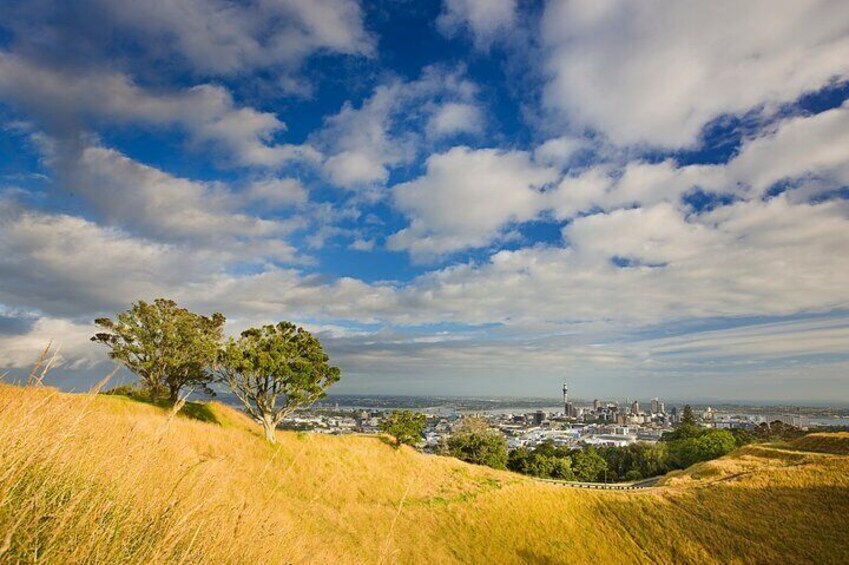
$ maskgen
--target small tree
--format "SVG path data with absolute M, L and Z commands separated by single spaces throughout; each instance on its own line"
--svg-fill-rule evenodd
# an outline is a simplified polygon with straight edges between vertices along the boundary
M 465 418 L 457 430 L 449 437 L 447 442 L 449 453 L 453 456 L 468 462 L 500 469 L 506 468 L 508 457 L 506 439 L 499 431 L 489 427 L 485 421 L 479 418 Z
M 404 444 L 414 446 L 421 440 L 426 423 L 426 415 L 406 410 L 400 411 L 396 410 L 383 420 L 381 424 L 381 430 L 391 436 L 395 439 L 395 447 L 398 448 Z
M 187 386 L 202 387 L 205 392 L 213 392 L 207 387 L 213 377 L 211 369 L 215 362 L 218 349 L 223 336 L 224 315 L 216 313 L 209 317 L 199 315 L 178 306 L 174 301 L 160 298 L 150 304 L 144 301 L 135 302 L 129 310 L 119 313 L 115 321 L 109 318 L 97 318 L 94 323 L 106 331 L 95 334 L 91 340 L 105 345 L 110 348 L 109 356 L 122 364 L 138 376 L 154 402 L 166 391 L 172 403 L 177 400 L 181 389 Z
M 229 339 L 219 357 L 219 375 L 243 404 L 248 414 L 262 424 L 266 439 L 272 444 L 276 442 L 274 431 L 281 420 L 301 406 L 308 405 L 325 396 L 328 387 L 340 379 L 340 370 L 327 364 L 329 359 L 318 339 L 304 329 L 288 322 L 281 322 L 276 325 L 269 325 L 244 331 L 238 339 Z

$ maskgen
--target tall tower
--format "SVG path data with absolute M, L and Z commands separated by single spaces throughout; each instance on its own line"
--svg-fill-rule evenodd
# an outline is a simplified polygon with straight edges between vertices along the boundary
M 573 407 L 568 398 L 568 387 L 566 381 L 563 382 L 562 391 L 563 397 L 564 413 L 567 418 L 570 418 L 574 416 L 574 412 Z

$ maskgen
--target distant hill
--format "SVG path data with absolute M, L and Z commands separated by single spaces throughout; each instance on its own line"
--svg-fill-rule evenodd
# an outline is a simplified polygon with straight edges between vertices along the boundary
M 557 486 L 404 448 L 397 451 L 376 437 L 281 433 L 277 447 L 264 443 L 259 428 L 238 412 L 221 404 L 193 405 L 187 414 L 170 417 L 167 411 L 121 397 L 65 394 L 49 389 L 25 389 L 0 384 L 0 563 L 493 563 L 845 563 L 849 552 L 849 462 L 847 434 L 818 434 L 785 446 L 752 446 L 666 477 L 659 488 L 633 492 L 600 492 Z

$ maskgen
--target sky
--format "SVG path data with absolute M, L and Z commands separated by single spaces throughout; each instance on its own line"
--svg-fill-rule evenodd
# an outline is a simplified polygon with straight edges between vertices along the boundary
M 230 336 L 255 325 L 291 320 L 317 334 L 344 375 L 335 393 L 556 397 L 565 378 L 575 397 L 849 402 L 849 3 L 842 0 L 440 0 L 147 0 L 4 0 L 0 18 L 0 362 L 11 378 L 26 373 L 50 339 L 61 346 L 61 365 L 50 374 L 51 384 L 79 391 L 111 370 L 104 347 L 89 342 L 96 316 L 113 316 L 139 299 L 170 298 L 200 314 L 225 313 Z

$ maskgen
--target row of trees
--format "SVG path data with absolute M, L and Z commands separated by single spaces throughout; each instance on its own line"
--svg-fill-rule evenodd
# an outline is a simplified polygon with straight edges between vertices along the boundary
M 575 450 L 556 446 L 549 441 L 533 449 L 519 448 L 510 453 L 507 467 L 515 472 L 546 478 L 588 481 L 634 481 L 661 475 L 673 470 L 686 468 L 696 463 L 718 458 L 741 446 L 758 441 L 792 440 L 803 435 L 804 431 L 779 421 L 761 424 L 751 431 L 743 429 L 719 430 L 700 427 L 697 423 L 690 407 L 685 405 L 681 424 L 673 431 L 667 433 L 655 444 L 641 442 L 622 447 L 604 447 Z
M 584 449 L 571 449 L 557 446 L 552 442 L 545 442 L 533 449 L 520 447 L 510 452 L 507 468 L 513 471 L 537 477 L 573 481 L 592 482 L 603 479 L 607 464 L 594 447 L 588 447 Z
M 211 384 L 217 382 L 227 385 L 244 406 L 249 415 L 262 424 L 266 439 L 275 443 L 274 431 L 281 420 L 301 406 L 310 404 L 325 395 L 326 389 L 341 378 L 339 369 L 330 365 L 328 357 L 318 339 L 306 330 L 288 322 L 248 329 L 235 338 L 224 339 L 225 317 L 219 313 L 203 316 L 178 306 L 173 300 L 157 299 L 150 303 L 138 301 L 114 319 L 100 318 L 94 322 L 103 330 L 92 337 L 92 341 L 104 344 L 109 348 L 109 356 L 137 375 L 146 394 L 155 403 L 166 397 L 171 402 L 177 402 L 183 389 L 200 390 L 212 394 Z

